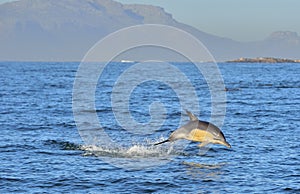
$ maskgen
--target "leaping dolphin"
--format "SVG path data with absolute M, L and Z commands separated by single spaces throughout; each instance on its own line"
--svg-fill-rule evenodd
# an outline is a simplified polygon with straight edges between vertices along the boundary
M 188 123 L 171 133 L 170 137 L 168 139 L 158 143 L 153 144 L 158 145 L 167 142 L 172 142 L 181 139 L 186 139 L 191 141 L 200 142 L 202 143 L 197 146 L 201 147 L 205 146 L 210 143 L 223 145 L 231 149 L 231 145 L 227 142 L 225 137 L 222 131 L 216 126 L 211 123 L 205 121 L 201 121 L 192 113 L 186 110 L 187 113 L 190 119 Z

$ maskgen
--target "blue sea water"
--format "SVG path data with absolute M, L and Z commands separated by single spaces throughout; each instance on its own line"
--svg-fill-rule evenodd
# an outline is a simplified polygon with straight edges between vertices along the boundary
M 96 113 L 108 135 L 113 138 L 117 146 L 86 145 L 82 138 L 74 120 L 72 109 L 72 97 L 73 85 L 79 63 L 33 62 L 0 62 L 1 101 L 0 114 L 1 137 L 0 144 L 0 193 L 7 193 L 174 193 L 300 193 L 300 187 L 300 64 L 256 64 L 222 63 L 218 64 L 227 90 L 226 114 L 222 130 L 232 147 L 228 149 L 220 145 L 212 145 L 202 153 L 196 143 L 191 143 L 183 150 L 176 150 L 176 146 L 170 144 L 154 147 L 150 143 L 166 138 L 180 123 L 179 118 L 184 107 L 180 107 L 179 99 L 169 85 L 155 81 L 148 81 L 133 89 L 129 104 L 132 117 L 139 122 L 146 123 L 150 120 L 149 107 L 153 101 L 161 101 L 164 105 L 167 113 L 165 122 L 155 131 L 150 134 L 135 134 L 122 129 L 116 120 L 110 103 L 112 88 L 118 78 L 130 65 L 114 63 L 104 71 L 95 92 L 96 100 Z M 208 121 L 211 113 L 211 100 L 208 86 L 192 64 L 184 63 L 176 63 L 177 68 L 186 74 L 193 83 L 200 100 L 199 104 L 201 109 L 199 117 Z M 130 168 L 115 165 L 114 160 L 132 164 L 143 168 Z M 150 161 L 152 165 L 148 166 L 143 164 Z M 175 82 L 180 85 L 180 79 Z

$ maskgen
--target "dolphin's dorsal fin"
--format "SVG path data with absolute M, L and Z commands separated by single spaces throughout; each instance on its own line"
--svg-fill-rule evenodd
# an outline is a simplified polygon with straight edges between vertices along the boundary
M 194 114 L 187 110 L 186 111 L 186 112 L 188 115 L 191 121 L 197 121 L 198 119 Z

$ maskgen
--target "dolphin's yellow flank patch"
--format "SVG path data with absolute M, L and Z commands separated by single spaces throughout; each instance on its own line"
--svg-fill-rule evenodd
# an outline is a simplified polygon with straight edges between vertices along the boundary
M 213 139 L 213 135 L 210 133 L 204 130 L 197 129 L 193 129 L 188 136 L 188 139 L 192 141 L 202 142 L 205 141 L 211 140 Z

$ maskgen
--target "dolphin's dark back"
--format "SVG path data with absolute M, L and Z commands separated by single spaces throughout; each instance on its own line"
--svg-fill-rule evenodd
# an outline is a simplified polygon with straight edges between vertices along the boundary
M 198 128 L 202 130 L 206 130 L 206 131 L 211 133 L 215 136 L 221 138 L 219 139 L 224 139 L 226 142 L 226 139 L 223 133 L 218 127 L 213 124 L 206 121 L 200 121 L 199 119 L 198 124 Z

